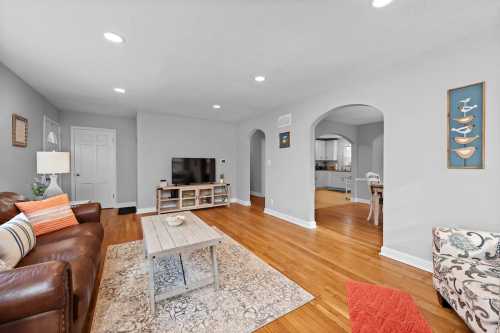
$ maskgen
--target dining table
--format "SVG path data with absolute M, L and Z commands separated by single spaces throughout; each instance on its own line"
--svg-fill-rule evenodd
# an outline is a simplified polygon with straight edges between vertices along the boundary
M 371 204 L 370 211 L 369 215 L 367 219 L 369 221 L 372 217 L 373 215 L 374 219 L 374 224 L 378 226 L 380 219 L 380 214 L 382 213 L 383 205 L 383 193 L 384 185 L 381 183 L 377 183 L 375 184 L 371 184 L 370 187 L 372 193 L 371 198 Z

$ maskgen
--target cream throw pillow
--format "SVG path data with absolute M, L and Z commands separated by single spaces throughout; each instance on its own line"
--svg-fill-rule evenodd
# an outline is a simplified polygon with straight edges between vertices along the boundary
M 4 224 L 0 226 L 0 271 L 15 268 L 18 263 L 36 244 L 36 237 L 33 228 L 31 224 L 23 213 L 20 213 Z

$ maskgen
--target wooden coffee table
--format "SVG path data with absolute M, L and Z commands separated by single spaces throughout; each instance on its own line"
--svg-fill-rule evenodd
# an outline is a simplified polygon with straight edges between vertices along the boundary
M 151 311 L 155 314 L 155 306 L 156 302 L 185 293 L 191 290 L 199 288 L 213 283 L 216 290 L 219 288 L 218 273 L 216 251 L 216 246 L 222 242 L 223 238 L 221 234 L 214 228 L 209 226 L 198 217 L 188 210 L 187 212 L 150 216 L 141 218 L 141 225 L 143 230 L 145 254 L 149 267 L 149 282 Z M 165 257 L 170 257 L 178 254 L 182 269 L 184 282 L 183 286 L 174 288 L 165 293 L 155 294 L 155 284 L 154 280 L 155 268 L 155 261 Z M 190 282 L 182 260 L 183 255 L 202 248 L 210 248 L 212 264 L 212 272 L 213 278 L 206 278 L 198 281 Z M 184 215 L 186 219 L 182 225 L 176 227 L 167 225 L 166 216 Z

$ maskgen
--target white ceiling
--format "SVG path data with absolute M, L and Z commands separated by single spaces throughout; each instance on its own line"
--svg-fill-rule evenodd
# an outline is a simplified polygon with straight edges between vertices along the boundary
M 236 121 L 266 112 L 278 106 L 292 103 L 324 91 L 346 76 L 381 63 L 399 61 L 491 28 L 499 19 L 500 0 L 395 0 L 393 4 L 383 9 L 373 9 L 369 0 L 188 0 L 0 0 L 0 60 L 62 110 L 116 114 L 133 114 L 139 111 L 149 111 L 197 117 Z M 126 37 L 126 44 L 118 46 L 104 41 L 102 33 L 112 30 Z M 261 85 L 252 81 L 255 74 L 264 74 L 269 79 Z M 128 89 L 126 95 L 118 95 L 111 90 L 114 86 Z M 223 109 L 213 110 L 211 104 L 221 104 Z
M 377 109 L 370 106 L 360 105 L 353 105 L 349 106 L 341 107 L 331 111 L 328 116 L 323 119 L 323 121 L 332 121 L 356 126 L 361 125 L 379 122 L 383 121 L 383 113 Z

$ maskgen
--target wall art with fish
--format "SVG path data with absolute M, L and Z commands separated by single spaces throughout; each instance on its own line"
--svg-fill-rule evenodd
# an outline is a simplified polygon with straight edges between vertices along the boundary
M 485 82 L 481 82 L 463 87 L 448 90 L 448 168 L 453 169 L 484 169 L 485 105 Z

